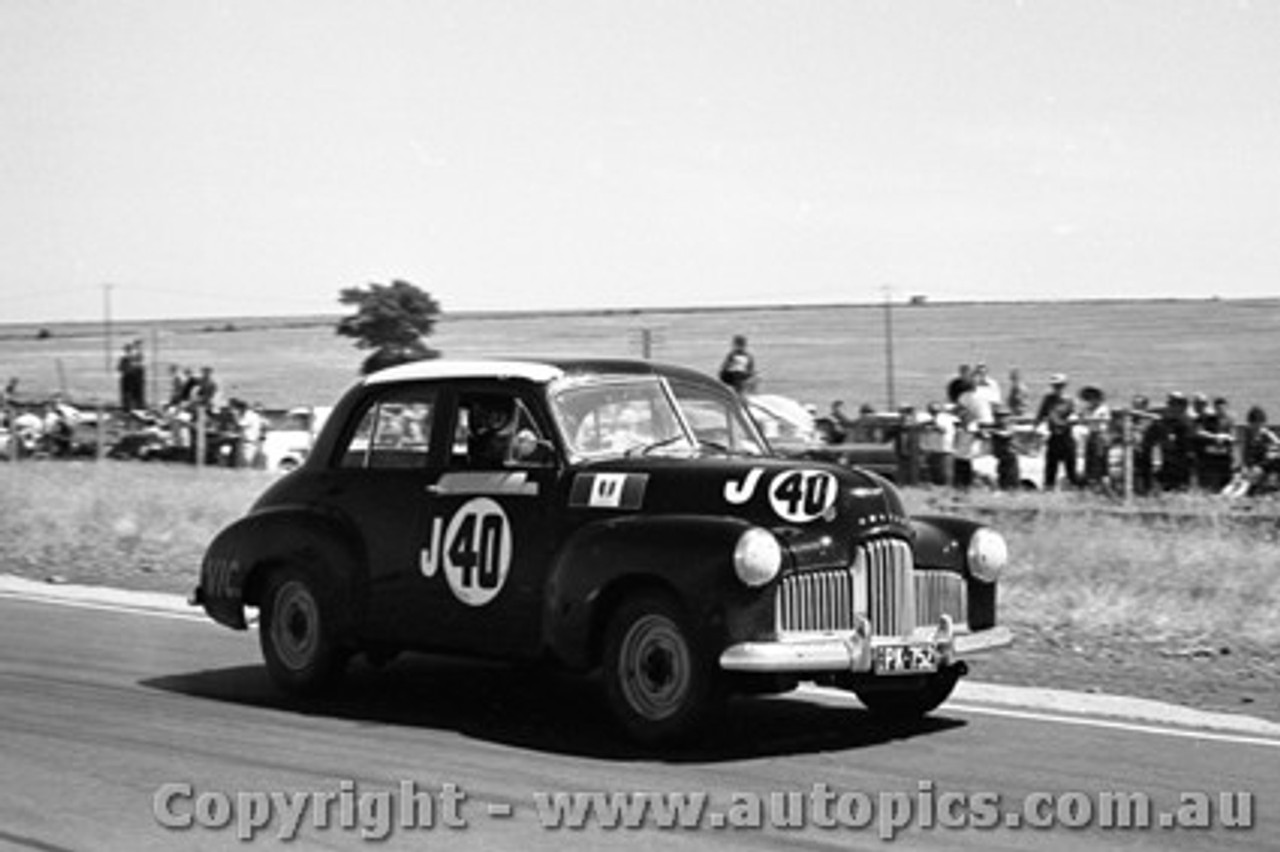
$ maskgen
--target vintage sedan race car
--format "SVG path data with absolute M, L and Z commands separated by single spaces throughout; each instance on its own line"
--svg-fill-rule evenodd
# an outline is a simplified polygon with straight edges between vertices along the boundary
M 1008 644 L 1011 633 L 996 623 L 996 581 L 1008 558 L 1004 538 L 982 524 L 951 517 L 908 517 L 895 487 L 865 470 L 774 456 L 736 393 L 694 370 L 637 361 L 432 361 L 402 365 L 365 377 L 341 399 L 303 464 L 268 488 L 246 515 L 218 534 L 208 548 L 193 597 L 218 623 L 246 629 L 246 606 L 258 608 L 260 644 L 271 678 L 284 690 L 307 695 L 333 686 L 354 653 L 379 661 L 406 649 L 555 664 L 574 671 L 601 672 L 608 703 L 627 734 L 647 743 L 682 738 L 704 726 L 731 692 L 785 691 L 804 679 L 850 689 L 873 711 L 900 716 L 924 715 L 945 700 L 965 670 L 964 656 Z

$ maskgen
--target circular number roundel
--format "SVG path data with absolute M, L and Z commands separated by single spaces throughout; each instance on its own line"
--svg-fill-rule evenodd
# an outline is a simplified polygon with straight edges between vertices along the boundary
M 512 538 L 510 522 L 503 508 L 492 499 L 483 497 L 470 500 L 462 506 L 450 521 L 443 540 L 445 548 L 443 564 L 447 580 L 455 596 L 464 603 L 473 606 L 484 606 L 499 593 L 507 576 L 512 552 Z
M 796 523 L 807 523 L 821 517 L 831 509 L 837 498 L 838 484 L 834 475 L 828 472 L 813 470 L 797 470 L 785 473 L 773 479 L 769 491 L 771 504 L 776 514 L 782 519 Z

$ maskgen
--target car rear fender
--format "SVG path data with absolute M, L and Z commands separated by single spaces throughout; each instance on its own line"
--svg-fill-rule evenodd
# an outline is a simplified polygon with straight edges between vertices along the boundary
M 266 577 L 272 568 L 290 565 L 308 572 L 344 604 L 335 614 L 339 631 L 347 632 L 355 626 L 364 610 L 367 570 L 363 547 L 353 529 L 339 519 L 298 507 L 276 507 L 255 512 L 235 522 L 220 532 L 207 549 L 202 565 L 196 600 L 216 622 L 238 629 L 247 628 L 244 605 L 258 606 Z
M 543 642 L 553 655 L 572 668 L 588 668 L 597 661 L 600 640 L 612 610 L 629 595 L 643 590 L 661 589 L 673 595 L 703 632 L 703 639 L 714 644 L 724 640 L 726 605 L 751 593 L 734 575 L 733 554 L 739 535 L 751 525 L 737 518 L 673 515 L 650 517 L 617 517 L 592 523 L 578 530 L 558 553 L 548 579 L 543 614 Z

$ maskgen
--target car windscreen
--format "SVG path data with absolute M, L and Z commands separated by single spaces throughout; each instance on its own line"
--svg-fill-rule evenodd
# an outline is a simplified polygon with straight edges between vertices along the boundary
M 670 399 L 657 379 L 646 379 L 580 385 L 564 389 L 552 396 L 553 410 L 571 454 L 589 457 L 620 455 L 653 447 L 692 447 Z
M 737 403 L 730 397 L 705 392 L 696 386 L 673 382 L 669 390 L 660 378 L 606 381 L 565 388 L 552 396 L 553 408 L 571 454 L 586 457 L 601 457 L 639 453 L 683 454 L 710 451 L 759 455 L 765 453 L 762 444 Z

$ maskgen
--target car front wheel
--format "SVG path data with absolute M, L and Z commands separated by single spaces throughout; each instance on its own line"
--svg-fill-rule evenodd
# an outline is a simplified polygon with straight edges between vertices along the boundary
M 683 740 L 701 730 L 720 708 L 721 699 L 714 659 L 701 651 L 684 611 L 666 595 L 648 594 L 624 602 L 612 616 L 605 634 L 603 668 L 605 687 L 611 710 L 629 736 L 642 743 L 657 744 Z
M 268 579 L 260 611 L 260 644 L 270 677 L 282 689 L 293 694 L 312 695 L 325 691 L 339 680 L 348 657 L 337 644 L 332 622 L 332 613 L 320 586 L 310 577 L 295 568 L 274 571 Z

